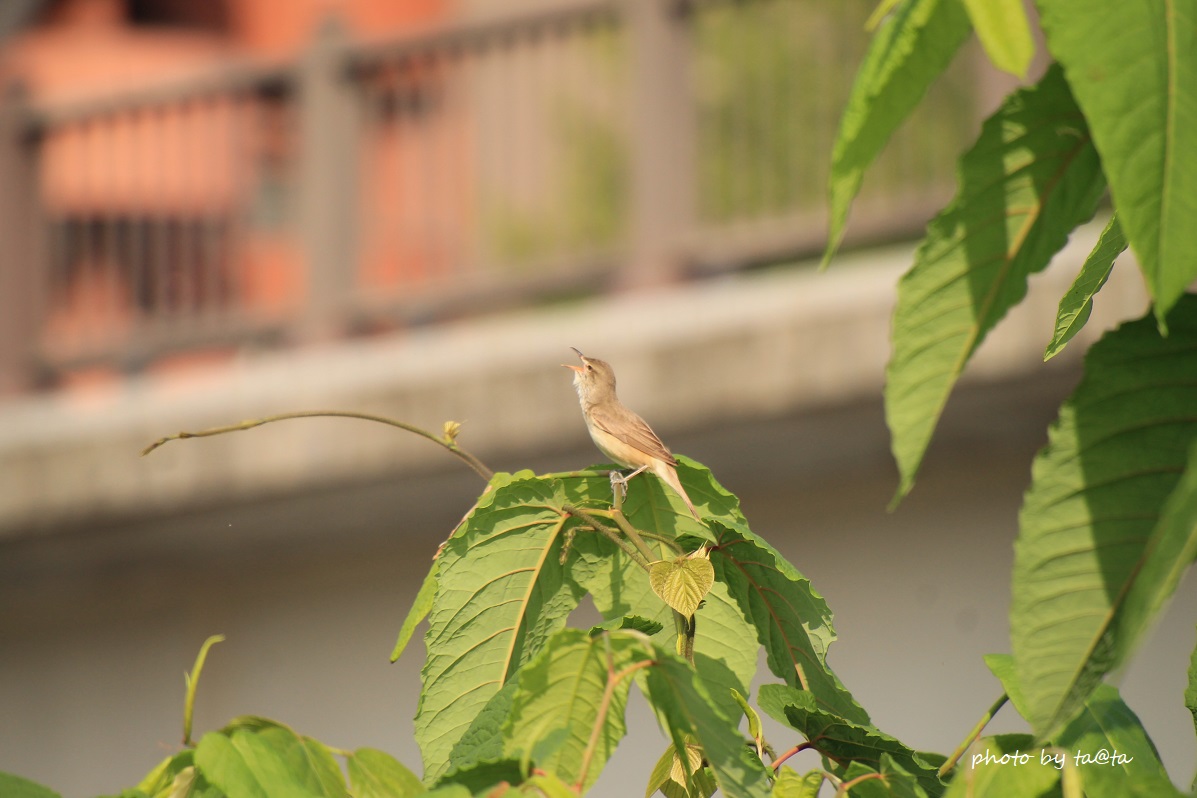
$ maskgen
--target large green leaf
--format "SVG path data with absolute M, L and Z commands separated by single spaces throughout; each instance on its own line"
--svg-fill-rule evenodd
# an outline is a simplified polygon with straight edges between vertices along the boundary
M 835 638 L 829 607 L 800 573 L 771 546 L 742 525 L 732 526 L 712 522 L 716 542 L 710 553 L 719 584 L 724 584 L 746 618 L 751 619 L 758 641 L 765 649 L 769 666 L 773 673 L 790 685 L 810 690 L 820 706 L 839 716 L 861 724 L 869 723 L 868 715 L 843 686 L 827 664 L 827 650 Z
M 1184 695 L 1184 704 L 1193 717 L 1194 727 L 1197 731 L 1197 647 L 1191 656 L 1190 666 L 1188 672 L 1188 683 Z M 1195 775 L 1193 785 L 1190 789 L 1197 790 L 1197 775 Z
M 1075 759 L 1078 755 L 1092 757 L 1094 761 L 1078 763 L 1089 798 L 1118 798 L 1129 793 L 1133 784 L 1168 783 L 1168 777 L 1154 745 L 1138 718 L 1121 698 L 1116 688 L 1101 684 L 1090 695 L 1082 711 L 1047 742 L 1058 749 L 1048 754 L 1058 757 L 1062 751 Z M 1008 655 L 988 655 L 985 659 L 987 665 L 1002 684 L 1015 707 L 1022 715 L 1026 710 L 1027 704 L 1015 671 L 1013 658 Z M 1098 761 L 1106 755 L 1110 756 L 1107 761 Z
M 390 656 L 391 663 L 396 662 L 402 654 L 410 640 L 417 626 L 425 619 L 432 608 L 436 594 L 439 562 L 439 558 L 434 560 L 401 627 L 397 641 Z
M 1121 610 L 1117 617 L 1122 662 L 1150 626 L 1174 593 L 1182 577 L 1197 556 L 1197 439 L 1190 445 L 1184 472 L 1166 502 L 1148 540 L 1140 561 L 1141 566 L 1130 585 Z
M 764 765 L 751 751 L 738 729 L 740 717 L 738 710 L 729 715 L 714 698 L 710 687 L 686 661 L 660 646 L 655 646 L 655 664 L 648 669 L 642 683 L 655 710 L 666 722 L 666 727 L 680 756 L 684 758 L 688 742 L 695 741 L 699 743 L 723 795 L 729 798 L 764 798 L 770 794 L 769 779 Z
M 354 798 L 409 798 L 425 793 L 426 789 L 418 777 L 389 754 L 375 749 L 363 748 L 355 751 L 347 757 L 347 769 Z
M 646 574 L 606 539 L 579 529 L 569 564 L 570 576 L 588 591 L 598 611 L 608 621 L 634 615 L 660 623 L 664 629 L 654 637 L 663 647 L 672 648 L 676 633 L 670 608 L 653 592 Z M 727 586 L 716 580 L 696 616 L 695 667 L 725 711 L 737 711 L 731 689 L 746 695 L 755 675 L 757 664 L 757 635 L 738 603 L 729 596 Z M 737 499 L 714 480 L 705 466 L 680 456 L 679 473 L 688 492 L 707 518 L 743 523 Z M 663 493 L 655 500 L 637 496 L 639 476 L 631 482 L 629 500 L 639 502 L 630 520 L 641 528 L 657 530 L 647 525 L 663 517 L 667 531 L 676 520 L 680 529 L 693 533 L 693 519 L 683 506 L 662 505 Z M 606 475 L 563 478 L 567 497 L 572 504 L 609 509 L 610 487 Z M 711 531 L 703 526 L 700 535 L 686 539 L 697 549 L 698 540 L 714 541 Z M 661 546 L 658 554 L 663 558 L 670 556 L 669 549 Z
M 509 715 L 503 729 L 507 756 L 531 755 L 533 765 L 539 770 L 554 774 L 568 783 L 590 788 L 626 732 L 625 709 L 634 671 L 625 670 L 638 660 L 647 666 L 654 656 L 647 638 L 636 632 L 620 631 L 592 636 L 581 629 L 564 629 L 553 636 L 539 654 L 521 670 Z M 554 744 L 538 756 L 537 745 L 555 736 Z
M 226 795 L 250 798 L 349 798 L 340 768 L 327 747 L 315 740 L 297 734 L 283 725 L 262 718 L 246 717 L 238 720 L 222 731 L 205 734 L 195 749 L 195 765 L 205 779 Z
M 450 753 L 449 759 L 451 763 L 450 775 L 457 770 L 472 768 L 487 763 L 494 763 L 505 759 L 504 752 L 505 743 L 502 730 L 508 716 L 517 687 L 517 680 L 511 680 L 492 696 L 483 709 L 479 711 Z
M 1157 320 L 1162 323 L 1169 309 L 1197 276 L 1197 225 L 1192 224 L 1197 215 L 1197 2 L 1193 0 L 1147 0 L 1107 3 L 1097 12 L 1088 0 L 1037 0 L 1050 51 L 1064 67 L 1072 91 L 1089 124 L 1120 220 L 1155 298 Z
M 1030 735 L 1020 733 L 981 738 L 975 743 L 943 795 L 947 798 L 1054 798 L 1059 795 L 1060 771 L 1053 766 L 1039 764 L 1040 750 Z
M 1092 216 L 1105 185 L 1100 162 L 1059 68 L 1051 68 L 1036 86 L 1014 93 L 985 123 L 978 141 L 960 160 L 958 196 L 930 225 L 911 268 L 901 281 L 893 325 L 893 353 L 887 370 L 886 413 L 901 479 L 896 499 L 908 493 L 949 394 L 971 356 L 998 321 L 1025 296 L 1028 276 L 1043 269 L 1066 241 L 1071 230 Z
M 49 788 L 15 775 L 0 772 L 0 794 L 9 798 L 60 798 L 59 794 Z
M 1023 0 L 963 0 L 973 27 L 992 63 L 1000 69 L 1021 78 L 1025 77 L 1034 54 L 1035 47 Z
M 814 770 L 802 775 L 787 767 L 783 767 L 775 780 L 771 798 L 817 798 L 825 777 L 820 770 Z
M 442 551 L 438 573 L 438 585 L 425 640 L 428 653 L 423 672 L 423 687 L 416 719 L 416 737 L 424 758 L 426 783 L 431 783 L 453 766 L 449 754 L 490 699 L 541 646 L 550 634 L 560 628 L 580 598 L 580 589 L 566 577 L 559 560 L 567 517 L 563 509 L 564 494 L 559 481 L 527 478 L 495 488 L 487 497 L 487 505 L 474 510 Z
M 905 0 L 889 14 L 874 35 L 857 75 L 843 114 L 833 151 L 830 178 L 830 225 L 824 265 L 830 261 L 843 238 L 850 206 L 860 189 L 865 171 L 875 159 L 891 136 L 923 97 L 932 83 L 946 68 L 970 31 L 969 20 L 958 0 Z
M 1070 719 L 1107 672 L 1126 660 L 1142 633 L 1171 594 L 1182 570 L 1192 561 L 1197 504 L 1197 471 L 1191 466 L 1193 441 L 1197 438 L 1197 297 L 1185 296 L 1168 318 L 1172 334 L 1163 339 L 1150 317 L 1124 325 L 1095 344 L 1085 359 L 1085 376 L 1051 428 L 1047 447 L 1037 456 L 1021 514 L 1012 585 L 1011 633 L 1017 672 L 1025 697 L 1027 720 L 1041 737 L 1049 737 Z
M 396 662 L 406 648 L 416 628 L 427 616 L 433 605 L 437 587 L 437 578 L 440 552 L 438 551 L 402 625 L 395 645 L 390 656 L 390 662 Z M 494 498 L 496 489 L 510 484 L 515 481 L 528 479 L 536 477 L 531 470 L 525 470 L 515 473 L 499 472 L 495 473 L 470 512 L 454 530 L 450 538 L 463 534 L 472 514 L 489 507 Z
M 849 794 L 854 798 L 926 798 L 930 795 L 938 796 L 938 792 L 929 793 L 919 781 L 917 777 L 904 768 L 889 754 L 883 752 L 880 756 L 880 767 L 875 769 L 864 764 L 858 760 L 851 761 L 843 772 L 843 782 L 853 784 Z
M 1083 709 L 1055 738 L 1056 745 L 1074 757 L 1089 757 L 1077 763 L 1088 798 L 1119 798 L 1128 794 L 1133 785 L 1154 784 L 1172 786 L 1155 747 L 1138 718 L 1124 702 L 1115 687 L 1101 684 L 1090 696 Z M 1161 796 L 1173 793 L 1160 791 Z
M 1098 241 L 1086 259 L 1076 279 L 1059 304 L 1053 337 L 1045 350 L 1044 361 L 1054 357 L 1084 326 L 1091 314 L 1094 296 L 1105 284 L 1112 270 L 1114 261 L 1127 247 L 1127 242 L 1115 214 L 1110 219 L 1100 235 Z
M 899 741 L 870 725 L 852 722 L 820 708 L 812 693 L 784 685 L 771 684 L 762 686 L 758 692 L 759 707 L 776 720 L 800 732 L 813 748 L 842 768 L 846 768 L 851 762 L 858 762 L 876 771 L 881 771 L 883 755 L 887 755 L 906 772 L 913 775 L 920 787 L 932 795 L 938 795 L 943 789 L 935 768 L 919 754 Z

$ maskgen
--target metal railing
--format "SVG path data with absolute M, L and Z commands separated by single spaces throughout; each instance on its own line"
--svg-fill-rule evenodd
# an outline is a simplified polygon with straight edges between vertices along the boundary
M 699 273 L 810 254 L 823 243 L 827 163 L 838 115 L 865 44 L 863 23 L 871 2 L 582 0 L 565 7 L 445 25 L 381 44 L 354 42 L 334 23 L 325 26 L 297 62 L 285 65 L 230 65 L 204 77 L 68 105 L 36 106 L 14 90 L 0 106 L 0 392 L 27 389 L 83 364 L 137 370 L 174 351 L 337 336 L 609 288 L 669 282 Z M 913 233 L 952 189 L 951 163 L 942 152 L 961 149 L 975 123 L 973 76 L 959 68 L 890 149 L 854 212 L 854 231 L 873 237 Z

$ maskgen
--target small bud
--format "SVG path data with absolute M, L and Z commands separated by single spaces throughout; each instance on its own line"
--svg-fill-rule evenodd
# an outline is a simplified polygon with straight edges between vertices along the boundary
M 444 422 L 443 431 L 445 440 L 451 443 L 455 441 L 461 427 L 461 423 L 452 420 Z

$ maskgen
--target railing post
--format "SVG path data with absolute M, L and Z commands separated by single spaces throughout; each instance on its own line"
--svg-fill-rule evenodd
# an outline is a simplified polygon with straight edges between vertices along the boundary
M 30 128 L 26 90 L 18 84 L 9 84 L 0 97 L 0 396 L 15 394 L 30 388 L 35 383 L 34 359 L 42 305 L 41 289 L 45 283 L 45 265 L 40 258 L 40 237 L 42 233 L 38 186 L 40 155 L 40 145 Z
M 351 301 L 357 258 L 356 249 L 358 123 L 359 108 L 345 69 L 344 53 L 347 33 L 336 17 L 330 17 L 322 23 L 299 69 L 299 234 L 307 276 L 307 310 L 299 335 L 311 341 L 334 337 L 344 330 Z
M 683 236 L 687 233 L 695 215 L 695 158 L 694 143 L 695 113 L 690 76 L 691 64 L 688 4 L 676 0 L 624 0 L 623 12 L 632 40 L 631 107 L 632 152 L 630 250 L 620 283 L 635 286 L 659 284 L 678 279 L 684 270 Z

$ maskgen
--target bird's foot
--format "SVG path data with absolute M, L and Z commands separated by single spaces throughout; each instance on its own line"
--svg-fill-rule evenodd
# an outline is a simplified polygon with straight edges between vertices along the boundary
M 627 486 L 630 479 L 647 469 L 647 466 L 642 466 L 625 475 L 617 470 L 611 471 L 609 475 L 613 494 L 616 498 L 622 498 L 627 496 Z

